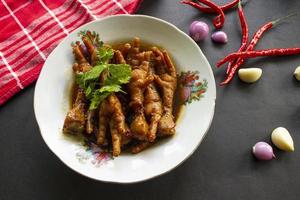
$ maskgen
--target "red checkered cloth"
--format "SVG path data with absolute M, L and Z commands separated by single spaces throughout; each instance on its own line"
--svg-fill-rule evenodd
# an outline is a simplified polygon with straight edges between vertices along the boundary
M 76 28 L 86 23 L 105 16 L 119 14 L 132 14 L 137 8 L 142 0 L 0 0 L 0 105 L 4 104 L 8 99 L 37 79 L 44 62 L 47 57 L 60 41 Z

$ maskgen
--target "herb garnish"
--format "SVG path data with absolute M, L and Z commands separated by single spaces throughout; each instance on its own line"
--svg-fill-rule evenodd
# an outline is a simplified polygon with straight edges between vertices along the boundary
M 97 108 L 101 102 L 110 94 L 114 92 L 123 92 L 120 85 L 128 83 L 131 77 L 131 69 L 130 65 L 124 64 L 107 64 L 112 59 L 114 54 L 112 48 L 103 45 L 103 42 L 99 40 L 99 36 L 96 32 L 80 31 L 79 35 L 86 37 L 92 41 L 93 45 L 97 47 L 97 55 L 98 61 L 96 65 L 89 71 L 84 73 L 77 73 L 75 78 L 77 83 L 79 87 L 83 89 L 86 97 L 90 102 L 89 110 L 92 110 Z M 101 87 L 99 79 L 101 73 L 105 73 L 105 77 Z

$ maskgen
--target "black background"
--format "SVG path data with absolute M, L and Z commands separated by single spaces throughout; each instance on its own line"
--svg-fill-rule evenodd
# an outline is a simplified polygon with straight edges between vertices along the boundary
M 255 84 L 245 84 L 236 79 L 226 88 L 217 87 L 217 99 L 215 116 L 209 132 L 203 142 L 194 154 L 178 168 L 167 174 L 149 181 L 130 185 L 122 185 L 102 183 L 84 177 L 69 169 L 52 154 L 40 136 L 33 110 L 33 102 L 34 84 L 18 94 L 0 108 L 0 199 L 45 199 L 113 199 L 117 198 L 128 199 L 220 199 L 224 200 L 241 199 L 273 199 L 299 199 L 300 193 L 300 92 L 300 83 L 293 79 L 293 71 L 300 63 L 299 55 L 290 57 L 254 59 L 246 63 L 243 67 L 262 67 L 263 75 L 260 81 Z M 137 13 L 159 17 L 174 24 L 186 32 L 190 23 L 194 20 L 204 20 L 212 27 L 211 22 L 212 16 L 203 15 L 193 8 L 179 4 L 177 0 L 145 0 Z M 286 15 L 300 8 L 300 0 L 249 0 L 244 8 L 248 21 L 251 35 L 260 26 L 266 22 Z M 208 38 L 199 45 L 214 69 L 217 84 L 223 79 L 224 69 L 216 70 L 214 66 L 217 60 L 239 47 L 241 38 L 239 22 L 236 11 L 232 11 L 226 14 L 226 20 L 224 30 L 228 33 L 229 41 L 227 45 L 215 45 Z M 277 159 L 269 162 L 258 162 L 251 156 L 251 147 L 258 141 L 270 141 L 270 133 L 277 126 L 284 126 L 289 130 L 294 139 L 295 153 L 287 153 L 276 150 Z M 260 42 L 256 49 L 280 47 L 300 46 L 300 16 L 296 16 L 288 22 L 284 23 L 269 31 Z M 226 1 L 215 1 L 221 3 Z

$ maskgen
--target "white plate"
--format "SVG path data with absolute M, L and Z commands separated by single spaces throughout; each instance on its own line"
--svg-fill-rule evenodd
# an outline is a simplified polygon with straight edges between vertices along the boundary
M 173 25 L 165 21 L 153 17 L 138 15 L 118 15 L 104 18 L 84 25 L 73 32 L 63 40 L 49 56 L 44 65 L 36 85 L 34 97 L 34 108 L 36 117 L 42 137 L 48 146 L 56 155 L 59 159 L 72 169 L 83 175 L 100 181 L 120 183 L 130 183 L 142 181 L 161 175 L 173 169 L 189 157 L 196 149 L 202 140 L 209 128 L 213 118 L 215 105 L 216 93 L 215 80 L 210 65 L 198 46 L 192 39 Z M 95 163 L 95 155 L 90 154 L 81 143 L 63 135 L 62 130 L 64 119 L 69 108 L 68 101 L 70 93 L 70 86 L 72 82 L 72 65 L 74 60 L 70 46 L 71 42 L 79 39 L 77 33 L 81 30 L 86 30 L 86 29 L 98 32 L 102 40 L 108 43 L 116 41 L 131 39 L 136 36 L 140 37 L 142 41 L 160 46 L 169 51 L 178 69 L 186 71 L 189 70 L 200 72 L 200 78 L 208 80 L 208 89 L 201 100 L 188 105 L 181 119 L 176 128 L 176 134 L 175 136 L 165 140 L 141 153 L 135 155 L 129 154 L 122 154 L 118 157 L 112 160 L 103 161 L 99 164 Z

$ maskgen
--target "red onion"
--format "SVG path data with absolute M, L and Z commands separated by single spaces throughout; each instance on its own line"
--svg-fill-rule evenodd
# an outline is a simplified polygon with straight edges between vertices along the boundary
M 205 22 L 201 21 L 195 21 L 192 23 L 191 24 L 189 28 L 189 33 L 191 37 L 192 37 L 194 41 L 198 42 L 206 38 L 209 32 L 209 28 L 207 24 Z
M 217 43 L 227 43 L 228 41 L 227 34 L 225 32 L 221 31 L 216 31 L 218 32 L 214 32 L 211 37 L 212 40 Z
M 254 145 L 252 150 L 255 157 L 260 160 L 272 160 L 270 159 L 275 158 L 275 155 L 274 155 L 272 147 L 267 143 L 265 142 L 259 142 Z

